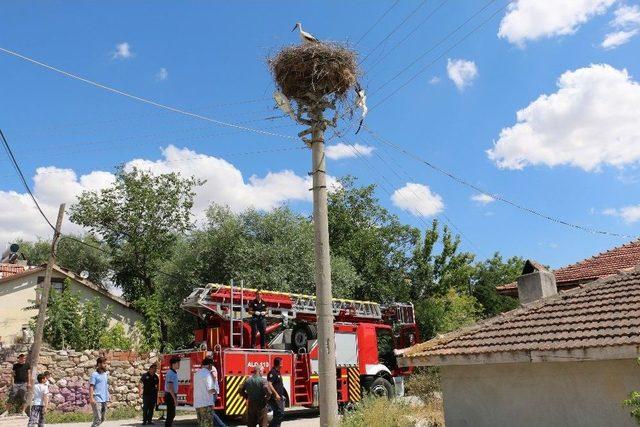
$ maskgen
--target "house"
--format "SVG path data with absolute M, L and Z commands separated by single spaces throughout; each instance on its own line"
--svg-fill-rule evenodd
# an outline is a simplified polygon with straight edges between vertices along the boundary
M 538 295 L 540 299 L 524 304 L 517 309 L 400 351 L 398 362 L 400 366 L 439 366 L 441 370 L 442 388 L 446 426 L 571 427 L 636 426 L 622 402 L 632 390 L 640 390 L 640 367 L 637 363 L 640 343 L 640 267 L 591 282 L 557 294 L 553 274 L 534 262 L 528 261 L 517 283 L 520 295 L 531 297 Z
M 44 279 L 46 264 L 38 267 L 22 269 L 22 271 L 13 272 L 0 278 L 0 341 L 10 344 L 16 341 L 17 336 L 21 336 L 22 329 L 37 313 L 35 306 L 39 293 L 37 289 L 41 288 Z M 69 285 L 71 290 L 79 294 L 81 303 L 97 297 L 104 309 L 110 308 L 111 324 L 121 323 L 127 333 L 131 332 L 136 322 L 143 319 L 142 315 L 132 308 L 128 302 L 69 270 L 54 264 L 52 271 L 51 292 L 62 290 L 65 285 L 65 279 L 69 279 Z
M 612 274 L 616 274 L 621 270 L 635 267 L 640 265 L 640 239 L 638 239 L 578 262 L 561 268 L 554 271 L 557 287 L 559 291 L 571 289 L 577 286 Z M 502 285 L 495 287 L 500 294 L 518 298 L 518 288 L 516 282 Z

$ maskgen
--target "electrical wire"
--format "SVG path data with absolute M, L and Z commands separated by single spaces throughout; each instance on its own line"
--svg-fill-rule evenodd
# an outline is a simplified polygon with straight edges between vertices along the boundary
M 437 166 L 418 155 L 409 151 L 401 146 L 381 137 L 371 130 L 366 124 L 362 127 L 376 140 L 402 153 L 406 156 L 426 165 L 437 172 L 446 176 L 454 181 L 471 189 L 480 194 L 486 195 L 513 207 L 546 220 L 572 228 L 593 234 L 598 234 L 624 238 L 631 238 L 632 236 L 584 226 L 572 223 L 543 213 L 539 211 L 508 199 L 497 194 L 489 192 L 466 180 L 457 176 L 452 173 Z
M 359 61 L 359 65 L 360 64 L 364 63 L 370 56 L 372 54 L 386 41 L 396 32 L 414 15 L 427 3 L 427 0 L 424 0 L 408 15 L 390 32 L 371 50 L 364 56 L 364 58 Z
M 5 137 L 1 129 L 0 130 L 0 136 L 2 140 L 3 146 L 11 162 L 19 177 L 19 179 L 25 188 L 30 197 L 34 203 L 37 209 L 50 227 L 55 231 L 55 227 L 47 217 L 44 213 L 41 207 L 30 188 L 22 171 L 19 164 L 16 159 L 9 143 Z
M 63 70 L 5 48 L 0 47 L 0 51 L 13 56 L 68 77 L 102 89 L 134 100 L 179 114 L 198 119 L 224 126 L 264 135 L 296 140 L 299 139 L 294 136 L 281 134 L 248 127 L 232 123 L 219 120 L 196 113 L 171 106 L 154 101 L 122 91 Z
M 511 2 L 507 2 L 506 4 L 498 9 L 489 16 L 460 39 L 449 47 L 437 57 L 422 68 L 405 82 L 372 107 L 371 107 L 369 111 L 373 110 L 385 102 L 390 98 L 409 84 L 427 70 L 451 51 L 462 43 L 494 18 L 508 6 Z M 376 90 L 377 93 L 387 83 Z M 491 0 L 492 2 L 496 0 Z
M 380 16 L 356 42 L 353 46 L 356 46 L 374 29 L 382 20 L 399 2 L 399 0 L 397 0 Z
M 444 0 L 434 9 L 403 38 L 399 41 L 393 46 L 383 55 L 367 68 L 367 74 L 371 73 L 373 69 L 391 54 L 395 52 L 398 47 L 400 46 L 424 24 L 429 21 L 431 17 L 450 0 Z

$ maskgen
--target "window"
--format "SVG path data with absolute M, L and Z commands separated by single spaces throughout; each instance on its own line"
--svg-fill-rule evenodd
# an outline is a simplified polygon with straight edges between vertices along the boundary
M 65 288 L 64 280 L 65 279 L 61 278 L 52 277 L 51 280 L 51 285 L 53 290 L 59 291 L 63 291 Z M 39 276 L 37 280 L 38 285 L 40 285 L 39 287 L 41 288 L 44 281 L 44 276 Z
M 391 370 L 394 370 L 397 366 L 397 362 L 394 353 L 394 340 L 391 329 L 381 328 L 377 328 L 376 330 L 378 353 L 378 358 L 380 362 L 386 366 Z

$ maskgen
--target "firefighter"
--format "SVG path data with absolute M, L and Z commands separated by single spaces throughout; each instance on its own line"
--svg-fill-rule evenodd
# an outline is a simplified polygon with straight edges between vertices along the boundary
M 248 427 L 268 427 L 268 417 L 267 406 L 271 393 L 267 381 L 262 377 L 263 369 L 261 365 L 255 365 L 253 369 L 253 375 L 245 380 L 240 389 L 240 395 L 247 400 L 247 422 Z
M 251 347 L 255 349 L 256 343 L 256 333 L 260 332 L 260 348 L 265 349 L 266 321 L 265 317 L 267 308 L 265 303 L 262 299 L 261 291 L 257 289 L 255 298 L 249 303 L 248 310 L 252 316 L 251 321 Z
M 271 399 L 270 404 L 273 410 L 273 418 L 268 427 L 280 427 L 282 421 L 284 417 L 284 409 L 288 399 L 288 395 L 284 386 L 280 372 L 282 361 L 282 357 L 275 357 L 273 363 L 273 367 L 268 374 L 267 379 L 269 388 L 271 392 Z

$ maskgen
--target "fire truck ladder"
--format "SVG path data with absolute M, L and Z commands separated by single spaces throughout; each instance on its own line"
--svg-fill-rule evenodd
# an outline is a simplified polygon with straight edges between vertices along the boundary
M 234 285 L 208 284 L 204 287 L 195 289 L 181 304 L 181 308 L 201 318 L 205 318 L 208 313 L 214 313 L 223 319 L 229 321 L 231 326 L 245 317 L 245 311 L 244 307 L 255 295 L 256 289 L 244 288 L 242 281 L 240 291 Z M 281 319 L 285 317 L 295 319 L 300 317 L 315 318 L 317 301 L 315 296 L 262 290 L 262 295 L 267 307 L 266 317 L 272 319 Z M 333 316 L 337 318 L 344 317 L 352 320 L 375 321 L 381 320 L 383 316 L 380 304 L 374 302 L 333 298 L 332 303 Z
M 234 302 L 237 298 L 238 291 L 234 285 L 233 278 L 230 282 L 230 295 L 231 293 L 229 313 L 230 331 L 230 347 L 235 347 L 234 343 L 238 343 L 233 338 L 239 338 L 239 347 L 243 348 L 243 336 L 244 338 L 243 330 L 244 308 L 244 281 L 240 280 L 240 287 L 239 291 L 240 295 L 240 305 L 234 305 Z M 238 328 L 234 328 L 234 324 L 238 324 Z

